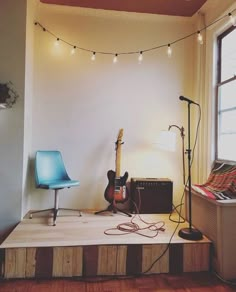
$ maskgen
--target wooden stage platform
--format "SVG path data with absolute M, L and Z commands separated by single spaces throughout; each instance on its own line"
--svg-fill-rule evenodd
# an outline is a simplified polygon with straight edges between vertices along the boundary
M 117 226 L 124 223 L 130 223 L 131 218 L 120 214 L 109 214 L 95 215 L 93 211 L 84 211 L 81 216 L 64 216 L 58 217 L 56 226 L 51 226 L 53 220 L 47 216 L 43 217 L 25 218 L 20 222 L 0 247 L 0 257 L 1 277 L 6 279 L 15 278 L 42 278 L 65 277 L 79 277 L 137 275 L 155 273 L 173 273 L 208 271 L 210 269 L 211 241 L 205 237 L 200 241 L 188 241 L 178 237 L 178 230 L 189 225 L 186 223 L 179 224 L 169 221 L 169 214 L 141 214 L 141 219 L 149 223 L 164 222 L 164 231 L 159 230 L 158 235 L 152 238 L 145 236 L 154 236 L 155 232 L 150 229 L 139 231 L 142 235 L 132 232 L 127 233 L 118 230 Z M 131 219 L 142 228 L 148 226 L 137 216 Z M 155 225 L 161 227 L 162 223 Z M 106 230 L 108 235 L 104 233 Z

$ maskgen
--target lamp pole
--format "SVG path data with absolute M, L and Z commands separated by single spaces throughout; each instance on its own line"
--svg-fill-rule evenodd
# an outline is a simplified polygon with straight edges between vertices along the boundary
M 191 132 L 191 128 L 190 121 L 191 123 L 190 114 L 190 107 L 191 103 L 197 104 L 196 103 L 186 98 L 180 97 L 180 100 L 184 100 L 188 102 L 188 147 L 186 151 L 188 158 L 188 205 L 189 219 L 188 217 L 189 223 L 189 227 L 180 229 L 178 234 L 181 238 L 189 240 L 201 240 L 202 238 L 202 233 L 198 230 L 193 228 L 192 225 L 192 202 L 191 183 L 191 135 L 190 130 Z
M 184 139 L 185 135 L 184 133 L 184 129 L 182 126 L 181 128 L 178 126 L 174 124 L 172 125 L 170 125 L 168 129 L 168 131 L 173 127 L 175 127 L 179 129 L 182 140 L 182 156 L 183 172 L 183 183 L 185 186 L 185 161 L 184 146 Z

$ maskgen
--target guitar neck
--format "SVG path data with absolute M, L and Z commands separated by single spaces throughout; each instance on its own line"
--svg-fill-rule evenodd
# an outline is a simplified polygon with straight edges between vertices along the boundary
M 118 142 L 116 152 L 116 177 L 120 177 L 121 171 L 120 167 L 121 165 L 121 144 L 119 140 Z

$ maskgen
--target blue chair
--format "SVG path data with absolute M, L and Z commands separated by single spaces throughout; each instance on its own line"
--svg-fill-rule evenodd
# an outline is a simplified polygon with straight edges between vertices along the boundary
M 54 208 L 30 212 L 30 218 L 32 218 L 33 214 L 48 211 L 53 211 L 53 226 L 55 226 L 57 217 L 59 210 L 65 210 L 78 211 L 80 217 L 81 215 L 80 210 L 64 208 L 59 208 L 59 190 L 61 189 L 73 187 L 78 186 L 80 184 L 78 180 L 71 180 L 66 171 L 63 161 L 61 153 L 58 151 L 37 151 L 35 159 L 35 180 L 37 188 L 54 190 L 55 192 L 54 204 Z

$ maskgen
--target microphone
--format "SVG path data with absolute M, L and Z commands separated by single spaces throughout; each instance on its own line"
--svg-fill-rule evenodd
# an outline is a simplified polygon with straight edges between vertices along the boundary
M 188 98 L 183 96 L 179 96 L 179 99 L 182 101 L 186 101 L 191 104 L 192 103 L 198 105 L 199 105 L 199 104 L 193 101 Z

